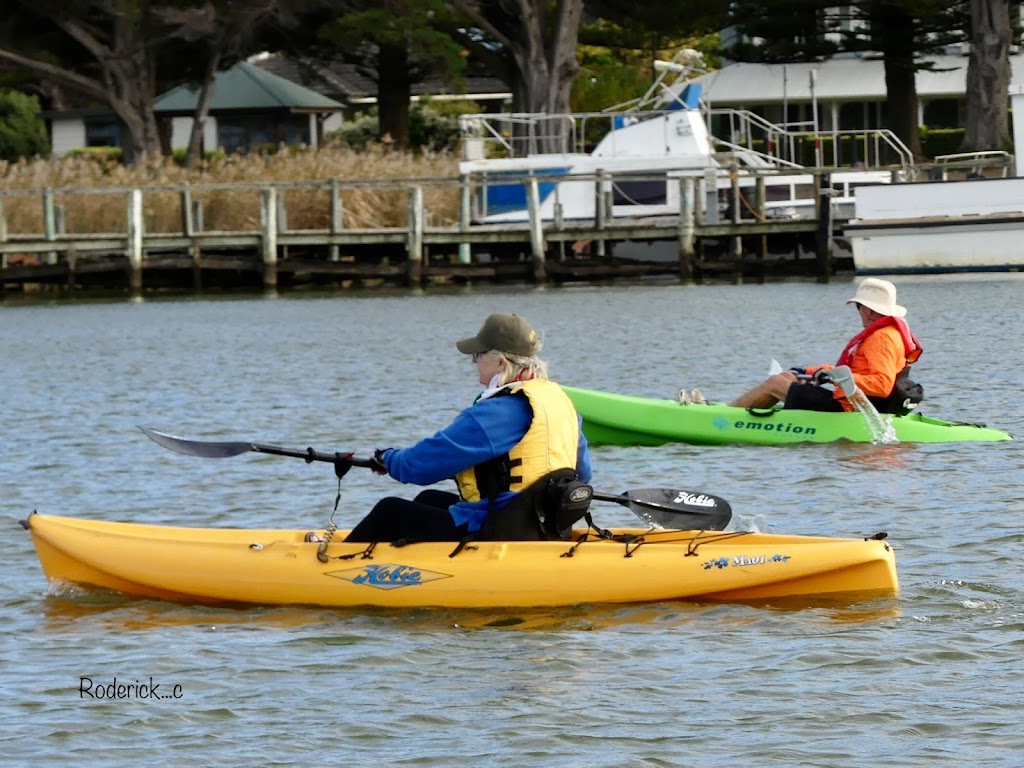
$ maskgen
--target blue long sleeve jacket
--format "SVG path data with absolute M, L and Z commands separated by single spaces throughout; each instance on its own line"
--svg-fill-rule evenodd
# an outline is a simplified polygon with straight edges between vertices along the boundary
M 525 397 L 495 397 L 479 401 L 461 412 L 447 427 L 407 448 L 388 448 L 382 458 L 390 476 L 400 482 L 419 485 L 430 485 L 454 477 L 457 473 L 506 453 L 523 439 L 532 421 L 533 411 Z M 449 508 L 455 525 L 468 523 L 467 531 L 478 531 L 487 516 L 489 500 L 476 502 L 460 501 Z M 582 417 L 580 421 L 580 437 L 578 446 L 576 471 L 583 482 L 589 483 L 592 478 L 592 468 L 588 444 L 582 430 Z M 496 509 L 504 507 L 517 493 L 505 491 L 495 499 Z

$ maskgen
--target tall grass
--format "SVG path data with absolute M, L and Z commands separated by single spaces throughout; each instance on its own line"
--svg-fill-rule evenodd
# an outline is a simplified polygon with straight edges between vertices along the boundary
M 410 179 L 432 180 L 422 183 L 428 224 L 438 226 L 457 223 L 459 214 L 458 159 L 453 153 L 401 153 L 377 144 L 358 150 L 332 144 L 317 150 L 288 148 L 270 155 L 234 155 L 211 159 L 189 170 L 164 157 L 128 167 L 107 158 L 85 154 L 50 160 L 38 159 L 10 163 L 0 162 L 0 192 L 15 192 L 0 196 L 9 235 L 43 232 L 43 189 L 52 189 L 68 234 L 123 233 L 126 228 L 126 188 L 143 188 L 145 227 L 150 232 L 182 232 L 181 196 L 169 186 L 192 185 L 192 199 L 203 204 L 203 229 L 211 231 L 253 230 L 259 227 L 259 195 L 256 189 L 206 188 L 202 185 L 294 183 L 338 180 L 345 228 L 372 228 L 406 226 Z M 287 229 L 327 229 L 330 225 L 329 191 L 297 188 L 283 191 Z

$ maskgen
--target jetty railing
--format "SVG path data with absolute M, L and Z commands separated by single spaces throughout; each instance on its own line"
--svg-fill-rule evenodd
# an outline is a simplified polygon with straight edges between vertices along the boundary
M 569 262 L 581 262 L 583 252 L 606 260 L 620 241 L 675 241 L 679 258 L 661 268 L 676 271 L 684 282 L 694 279 L 695 256 L 702 238 L 726 238 L 733 257 L 742 255 L 743 237 L 809 233 L 822 230 L 819 200 L 831 194 L 827 172 L 809 177 L 805 168 L 799 173 L 809 203 L 806 216 L 772 220 L 765 175 L 750 172 L 744 188 L 734 173 L 731 188 L 720 189 L 715 175 L 667 177 L 665 173 L 597 174 L 562 178 L 591 183 L 596 197 L 592 219 L 542 218 L 540 176 L 523 177 L 529 213 L 524 222 L 502 224 L 484 223 L 473 213 L 476 179 L 465 177 L 391 179 L 382 181 L 333 179 L 301 182 L 159 185 L 140 187 L 17 189 L 0 190 L 0 284 L 22 283 L 36 278 L 74 285 L 78 276 L 103 268 L 127 271 L 127 285 L 134 293 L 143 290 L 144 272 L 192 267 L 197 275 L 214 267 L 260 269 L 262 285 L 274 288 L 280 274 L 314 263 L 327 280 L 355 275 L 422 285 L 427 274 L 487 275 L 501 271 L 495 251 L 520 249 L 529 277 L 540 282 Z M 669 184 L 679 209 L 656 217 L 629 216 L 629 207 L 613 205 L 613 185 L 630 181 Z M 581 273 L 600 274 L 600 269 L 577 265 Z M 831 258 L 830 246 L 822 241 L 823 258 Z

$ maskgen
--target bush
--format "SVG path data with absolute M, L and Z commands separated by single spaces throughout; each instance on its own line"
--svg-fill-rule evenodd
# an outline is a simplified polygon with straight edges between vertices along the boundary
M 475 106 L 464 102 L 456 102 L 443 106 L 425 101 L 413 105 L 410 110 L 409 127 L 409 147 L 414 151 L 425 150 L 439 152 L 456 150 L 459 140 L 458 114 L 479 111 Z M 355 119 L 344 123 L 339 129 L 329 132 L 325 137 L 326 141 L 339 143 L 353 149 L 363 149 L 379 141 L 379 125 L 378 112 L 375 108 L 367 112 L 357 115 Z
M 412 107 L 410 114 L 410 147 L 415 150 L 446 151 L 454 151 L 458 146 L 460 136 L 458 118 L 457 114 L 440 110 L 428 103 L 420 102 Z
M 121 164 L 123 157 L 122 149 L 118 147 L 101 146 L 99 147 L 87 147 L 75 148 L 68 151 L 65 156 L 70 158 L 77 157 L 82 157 L 94 160 L 101 165 L 106 167 L 115 164 Z
M 929 158 L 933 158 L 937 156 L 957 153 L 963 141 L 964 130 L 958 128 L 930 129 L 922 126 L 921 131 L 922 153 Z
M 346 121 L 336 130 L 329 132 L 325 135 L 325 142 L 336 142 L 353 149 L 361 150 L 378 141 L 379 125 L 376 107 L 364 113 L 360 113 L 352 120 Z
M 208 150 L 204 152 L 200 160 L 204 162 L 209 162 L 221 160 L 225 159 L 225 152 L 219 150 Z M 183 165 L 185 157 L 187 153 L 187 148 L 181 147 L 172 150 L 172 158 L 177 165 Z
M 37 98 L 12 90 L 0 90 L 0 158 L 12 162 L 25 158 L 49 155 L 50 147 L 45 125 L 39 118 L 40 106 Z

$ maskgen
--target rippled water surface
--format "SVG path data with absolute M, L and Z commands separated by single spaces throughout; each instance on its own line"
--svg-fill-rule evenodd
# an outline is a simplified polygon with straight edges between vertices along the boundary
M 776 532 L 853 536 L 885 530 L 896 548 L 902 592 L 897 599 L 810 607 L 676 604 L 574 608 L 555 612 L 347 611 L 300 608 L 224 609 L 128 599 L 111 593 L 49 592 L 27 534 L 16 523 L 31 511 L 185 525 L 321 527 L 331 511 L 337 484 L 328 466 L 250 454 L 216 462 L 172 454 L 143 437 L 138 424 L 193 437 L 249 440 L 334 451 L 407 444 L 443 426 L 478 390 L 473 366 L 452 347 L 493 311 L 519 311 L 547 336 L 543 354 L 562 383 L 648 396 L 673 397 L 680 386 L 700 387 L 710 399 L 728 399 L 765 376 L 771 357 L 786 365 L 830 362 L 857 328 L 850 283 L 760 286 L 647 286 L 261 298 L 0 303 L 0 376 L 4 395 L 0 439 L 0 722 L 0 766 L 89 765 L 306 766 L 310 765 L 779 766 L 1019 766 L 1024 749 L 1020 710 L 1024 647 L 1024 472 L 1023 443 L 869 446 L 599 448 L 593 452 L 599 490 L 687 485 L 726 497 L 738 514 Z M 1024 367 L 1021 281 L 905 279 L 897 283 L 925 352 L 914 373 L 926 386 L 925 413 L 947 419 L 984 422 L 1024 437 L 1019 376 Z M 381 495 L 412 490 L 355 469 L 342 482 L 341 525 L 352 524 Z M 83 676 L 95 683 L 154 681 L 164 699 L 93 700 L 79 694 Z M 631 523 L 626 509 L 608 504 L 595 511 L 604 525 Z

